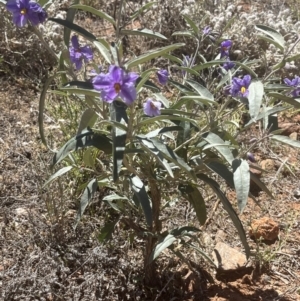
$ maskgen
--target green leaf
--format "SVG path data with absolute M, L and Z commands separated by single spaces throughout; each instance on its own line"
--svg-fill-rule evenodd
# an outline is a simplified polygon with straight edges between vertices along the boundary
M 153 143 L 151 140 L 139 137 L 137 137 L 140 142 L 141 142 L 141 147 L 147 152 L 151 152 L 149 153 L 155 156 L 155 157 L 162 166 L 169 174 L 173 179 L 174 177 L 174 176 L 171 168 L 167 161 L 159 150 Z
M 194 36 L 192 32 L 187 30 L 188 31 L 177 31 L 172 34 L 172 36 L 183 36 L 190 37 L 194 38 Z
M 111 154 L 111 147 L 112 149 L 111 141 L 106 135 L 102 134 L 95 133 L 91 130 L 87 130 L 76 136 L 70 139 L 54 156 L 52 162 L 52 166 L 53 166 L 58 163 L 62 160 L 72 151 L 74 151 L 85 147 L 92 146 L 93 146 L 103 151 L 107 154 Z
M 105 227 L 102 227 L 98 236 L 98 238 L 99 242 L 103 243 L 107 242 L 107 241 L 112 239 L 112 235 L 114 231 L 116 225 L 118 221 L 118 219 L 114 220 L 116 221 L 110 222 L 106 222 L 104 226 Z
M 174 131 L 181 131 L 184 129 L 180 126 L 169 126 L 171 127 L 166 127 L 158 129 L 152 131 L 147 134 L 146 135 L 147 138 L 152 138 L 164 133 Z
M 199 95 L 203 97 L 204 98 L 208 99 L 213 102 L 214 101 L 214 97 L 210 92 L 208 89 L 196 82 L 192 80 L 187 80 L 186 82 L 194 89 L 199 93 Z
M 300 141 L 294 140 L 291 139 L 285 136 L 281 135 L 274 135 L 270 138 L 273 140 L 278 141 L 285 144 L 295 147 L 300 148 Z
M 234 159 L 232 162 L 233 173 L 234 179 L 234 184 L 236 192 L 238 207 L 241 213 L 242 213 L 247 203 L 249 191 L 250 191 L 250 173 L 249 166 L 246 160 L 238 159 Z
M 172 51 L 185 45 L 184 43 L 178 43 L 176 44 L 175 44 L 152 50 L 145 53 L 138 57 L 132 59 L 125 64 L 125 69 L 129 69 L 140 64 L 142 64 L 150 60 L 160 56 L 170 51 Z
M 104 44 L 99 41 L 95 41 L 93 42 L 96 47 L 99 51 L 108 64 L 111 64 L 112 62 L 111 58 L 111 54 L 109 50 L 108 50 Z
M 67 11 L 66 20 L 64 20 L 70 23 L 73 24 L 73 21 L 77 10 L 75 9 L 69 8 Z M 70 39 L 71 29 L 67 27 L 64 27 L 64 42 L 67 48 L 69 47 Z M 78 4 L 80 0 L 73 0 L 72 4 Z M 51 20 L 51 18 L 48 18 L 48 20 Z
M 136 29 L 132 30 L 122 29 L 120 33 L 124 35 L 138 35 L 147 37 L 152 38 L 157 38 L 165 40 L 169 40 L 166 37 L 158 32 L 156 32 L 146 28 L 142 28 L 140 29 Z
M 143 183 L 138 176 L 131 176 L 130 179 L 131 186 L 136 197 L 141 205 L 142 208 L 146 219 L 147 224 L 149 228 L 152 228 L 153 217 L 152 216 L 152 206 L 149 198 L 144 185 Z
M 207 167 L 216 173 L 224 179 L 231 188 L 234 188 L 233 173 L 228 169 L 226 165 L 217 161 L 212 161 L 207 163 L 206 162 Z
M 223 64 L 226 62 L 224 59 L 220 59 L 222 60 L 216 60 L 208 62 L 203 64 L 197 65 L 192 67 L 193 70 L 198 71 L 205 70 L 203 69 L 210 68 L 212 66 Z
M 186 234 L 190 232 L 194 233 L 195 232 L 200 232 L 200 230 L 198 228 L 190 226 L 183 226 L 181 227 L 176 228 L 172 230 L 171 230 L 169 234 L 171 234 L 175 236 L 176 237 L 184 236 Z
M 49 87 L 56 75 L 53 75 L 46 80 L 43 86 L 41 96 L 40 94 L 39 107 L 38 123 L 39 125 L 39 133 L 41 137 L 41 140 L 44 145 L 48 147 L 44 131 L 44 114 L 46 98 L 47 92 Z
M 184 96 L 180 98 L 178 102 L 177 102 L 171 107 L 174 108 L 179 108 L 184 104 L 190 102 L 188 101 L 193 101 L 198 104 L 203 105 L 209 105 L 216 104 L 216 102 L 215 101 L 210 99 L 211 98 L 206 98 L 202 96 L 196 96 L 198 95 L 192 96 L 192 95 L 190 96 Z
M 248 259 L 250 255 L 250 248 L 247 242 L 245 231 L 241 222 L 237 214 L 233 208 L 230 202 L 225 195 L 221 190 L 218 183 L 204 174 L 197 174 L 197 177 L 203 181 L 210 185 L 210 186 L 214 191 L 217 195 L 222 203 L 225 210 L 226 210 L 230 217 L 233 223 L 238 231 L 241 241 L 245 249 L 245 252 Z
M 227 161 L 227 162 L 231 164 L 234 159 L 233 155 L 229 147 L 223 146 L 216 146 L 220 144 L 220 145 L 225 144 L 225 141 L 222 139 L 217 135 L 211 132 L 209 132 L 202 135 L 203 139 L 210 144 L 214 144 L 216 145 L 215 148 Z
M 56 18 L 49 18 L 47 19 L 63 26 L 68 30 L 65 31 L 69 32 L 69 30 L 70 30 L 74 31 L 83 36 L 87 39 L 92 42 L 96 41 L 96 37 L 91 33 L 86 30 L 82 27 L 75 24 L 74 23 L 67 20 L 60 19 Z M 67 35 L 69 36 L 65 38 L 65 43 L 70 40 L 70 34 Z M 66 44 L 67 47 L 69 47 L 69 44 Z
M 179 66 L 177 67 L 178 69 L 193 75 L 199 77 L 200 77 L 200 74 L 196 71 L 194 69 L 187 67 Z
M 88 107 L 83 113 L 81 117 L 80 123 L 78 128 L 77 135 L 80 135 L 85 128 L 92 128 L 94 125 L 98 117 L 98 116 L 94 110 L 95 109 L 89 108 Z
M 300 101 L 297 101 L 299 100 L 293 98 L 280 93 L 274 92 L 272 92 L 267 94 L 270 97 L 275 97 L 273 98 L 278 99 L 288 103 L 292 105 L 296 108 L 300 108 Z
M 150 256 L 149 260 L 149 264 L 157 258 L 162 251 L 163 251 L 173 244 L 176 239 L 173 234 L 169 234 L 166 236 L 161 240 L 159 242 L 155 247 Z
M 263 25 L 256 25 L 255 28 L 259 31 L 260 31 L 271 38 L 272 40 L 274 45 L 277 45 L 283 52 L 285 45 L 285 41 L 283 36 L 278 32 L 274 29 L 270 27 Z
M 250 171 L 250 177 L 253 182 L 254 182 L 264 191 L 273 199 L 274 199 L 274 197 L 270 191 L 262 181 L 254 174 Z
M 249 93 L 248 97 L 249 105 L 249 111 L 251 118 L 253 118 L 255 120 L 259 113 L 262 102 L 262 101 L 264 94 L 264 87 L 262 82 L 260 81 L 252 81 L 249 87 Z
M 151 2 L 149 3 L 148 3 L 144 5 L 136 11 L 130 16 L 130 21 L 136 18 L 142 13 L 148 10 L 152 6 L 158 2 Z
M 151 141 L 152 141 L 155 147 L 159 150 L 163 157 L 172 162 L 186 172 L 190 177 L 192 179 L 196 181 L 196 177 L 194 172 L 192 168 L 180 157 L 170 148 L 160 140 L 157 138 L 150 138 L 152 139 L 147 139 Z
M 170 79 L 169 78 L 168 83 L 172 85 L 176 88 L 181 92 L 185 94 L 194 94 L 194 91 L 191 89 L 180 83 Z
M 64 167 L 59 170 L 54 174 L 44 183 L 43 188 L 49 184 L 58 177 L 61 176 L 69 171 L 74 167 L 72 166 L 66 166 L 68 167 Z
M 181 192 L 184 198 L 185 198 L 190 202 L 194 209 L 196 213 L 198 220 L 201 225 L 204 225 L 206 221 L 207 216 L 206 213 L 206 209 L 205 202 L 201 194 L 197 188 L 190 184 L 180 184 L 178 188 Z
M 163 104 L 166 109 L 170 108 L 169 107 L 169 100 L 161 93 L 154 93 L 153 96 Z
M 85 149 L 83 155 L 83 161 L 86 167 L 93 168 L 95 168 L 95 156 L 94 158 L 92 149 Z
M 187 15 L 183 15 L 183 17 L 188 24 L 191 28 L 196 36 L 198 36 L 200 32 L 198 27 L 192 19 Z
M 122 129 L 118 127 L 112 127 L 113 149 L 113 179 L 115 183 L 118 180 L 120 171 L 122 166 L 125 147 L 127 135 L 127 130 Z M 122 102 L 118 101 L 114 101 L 114 102 L 110 104 L 110 113 L 111 121 L 115 121 L 120 123 L 124 125 L 128 122 L 128 117 L 126 112 L 127 106 Z
M 89 204 L 95 193 L 98 189 L 98 184 L 97 179 L 94 179 L 90 181 L 86 187 L 82 195 L 80 202 L 80 206 L 78 210 L 76 219 L 76 223 L 74 228 L 76 228 L 86 208 Z
M 245 64 L 241 62 L 237 61 L 233 61 L 234 64 L 235 62 L 235 64 L 243 69 L 249 73 L 253 78 L 257 78 L 258 76 L 254 71 Z
M 100 18 L 104 19 L 114 25 L 116 25 L 116 23 L 114 19 L 109 15 L 104 12 L 97 10 L 92 7 L 85 5 L 75 4 L 77 5 L 73 5 L 69 7 L 71 8 L 78 9 L 89 12 L 95 15 L 100 17 Z

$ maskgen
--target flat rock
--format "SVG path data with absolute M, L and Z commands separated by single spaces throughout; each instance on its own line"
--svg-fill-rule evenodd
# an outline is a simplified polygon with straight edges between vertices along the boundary
M 239 270 L 237 269 L 245 268 L 247 261 L 247 260 L 246 256 L 242 253 L 222 242 L 218 242 L 215 247 L 212 253 L 212 255 L 214 262 L 219 269 L 226 271 Z
M 263 218 L 255 220 L 251 223 L 251 226 L 249 230 L 249 235 L 251 238 L 258 239 L 262 238 L 264 240 L 268 241 L 272 241 L 276 239 L 278 237 L 279 233 L 279 225 L 272 219 L 268 217 L 263 217 Z
M 265 170 L 269 171 L 273 170 L 275 165 L 273 160 L 271 159 L 267 159 L 260 162 L 260 164 L 261 168 Z

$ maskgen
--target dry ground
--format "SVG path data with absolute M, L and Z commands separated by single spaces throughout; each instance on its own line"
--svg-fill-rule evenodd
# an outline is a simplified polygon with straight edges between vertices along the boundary
M 2 300 L 205 300 L 222 301 L 271 300 L 300 300 L 300 246 L 300 199 L 296 192 L 300 187 L 300 151 L 284 146 L 279 146 L 264 142 L 253 152 L 259 164 L 266 159 L 271 159 L 273 163 L 269 168 L 269 173 L 263 175 L 263 180 L 275 196 L 275 200 L 271 200 L 264 192 L 258 192 L 258 198 L 261 209 L 251 199 L 241 219 L 247 230 L 252 219 L 264 216 L 272 217 L 280 226 L 280 234 L 278 240 L 269 245 L 249 240 L 252 248 L 257 254 L 251 260 L 251 268 L 242 274 L 230 275 L 219 275 L 192 250 L 183 250 L 189 261 L 184 263 L 168 252 L 163 253 L 157 263 L 161 275 L 159 288 L 150 288 L 143 286 L 142 263 L 142 242 L 137 239 L 130 244 L 126 230 L 120 226 L 114 235 L 114 240 L 106 245 L 99 244 L 97 237 L 99 229 L 106 214 L 102 203 L 97 198 L 75 232 L 73 228 L 76 207 L 77 194 L 67 192 L 78 187 L 69 186 L 70 179 L 59 186 L 53 186 L 51 190 L 43 190 L 41 186 L 51 173 L 48 169 L 51 153 L 42 146 L 39 136 L 37 122 L 39 92 L 35 85 L 42 79 L 39 67 L 25 74 L 8 66 L 8 69 L 0 73 L 0 252 L 0 291 Z M 208 194 L 207 209 L 211 213 L 215 209 L 209 224 L 199 235 L 205 251 L 210 254 L 217 241 L 222 241 L 241 250 L 238 236 L 229 218 L 220 205 L 216 207 L 217 198 Z M 165 217 L 173 216 L 170 226 L 192 223 L 198 227 L 195 216 L 184 201 L 178 208 L 170 208 L 170 212 L 165 212 Z M 281 116 L 281 124 L 291 123 L 300 138 L 299 124 L 300 115 L 290 113 Z M 49 116 L 47 126 L 55 132 L 56 126 L 60 124 Z M 228 189 L 227 194 L 230 200 L 235 203 L 234 193 Z M 252 134 L 259 135 L 259 128 L 252 128 Z M 64 137 L 59 137 L 58 140 L 64 141 Z

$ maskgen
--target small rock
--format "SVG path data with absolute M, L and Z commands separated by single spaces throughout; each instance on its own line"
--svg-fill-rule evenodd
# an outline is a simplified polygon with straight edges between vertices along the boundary
M 294 197 L 299 198 L 300 198 L 300 189 L 296 189 L 294 192 Z
M 274 161 L 270 159 L 267 159 L 262 161 L 261 160 L 260 164 L 262 168 L 263 169 L 269 171 L 273 170 L 275 165 L 274 166 Z
M 218 230 L 215 237 L 216 242 L 224 242 L 226 240 L 227 234 L 222 230 Z
M 15 214 L 18 216 L 22 216 L 27 217 L 28 215 L 28 211 L 25 209 L 20 207 L 15 209 Z
M 289 137 L 289 138 L 293 140 L 297 140 L 298 139 L 298 135 L 297 132 L 294 132 L 290 134 Z
M 249 236 L 252 238 L 258 239 L 262 238 L 262 239 L 267 241 L 271 241 L 275 240 L 278 236 L 279 232 L 279 225 L 275 221 L 270 218 L 266 217 L 263 217 L 263 218 L 255 220 L 251 223 L 251 226 L 249 230 Z
M 236 270 L 241 268 L 245 268 L 247 261 L 247 260 L 246 256 L 242 253 L 230 247 L 224 243 L 222 242 L 218 242 L 215 247 L 212 253 L 212 255 L 214 262 L 218 268 L 223 270 L 226 271 Z

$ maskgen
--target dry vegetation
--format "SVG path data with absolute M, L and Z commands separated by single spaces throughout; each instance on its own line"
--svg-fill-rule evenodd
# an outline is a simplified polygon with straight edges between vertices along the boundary
M 113 210 L 108 210 L 100 200 L 108 191 L 99 192 L 75 232 L 73 228 L 79 194 L 78 185 L 84 182 L 85 173 L 78 181 L 71 178 L 56 182 L 49 188 L 43 189 L 42 185 L 51 173 L 48 168 L 52 153 L 41 144 L 37 125 L 39 86 L 54 67 L 52 62 L 34 36 L 25 29 L 13 29 L 9 16 L 0 8 L 2 18 L 0 22 L 0 62 L 0 217 L 0 298 L 6 301 L 15 300 L 188 300 L 238 301 L 243 300 L 300 300 L 300 267 L 299 263 L 300 219 L 300 151 L 266 141 L 262 142 L 255 150 L 254 155 L 259 164 L 267 159 L 271 160 L 268 173 L 262 178 L 276 198 L 272 200 L 263 192 L 256 192 L 260 207 L 251 200 L 241 218 L 245 228 L 248 229 L 252 220 L 264 216 L 270 217 L 280 224 L 280 234 L 277 240 L 269 245 L 249 239 L 251 247 L 255 252 L 247 268 L 242 274 L 220 275 L 195 251 L 181 249 L 186 259 L 179 259 L 167 250 L 159 257 L 157 267 L 160 273 L 159 285 L 154 288 L 144 286 L 142 268 L 142 242 L 123 226 L 118 224 L 112 240 L 104 245 L 99 243 L 98 237 L 101 226 L 113 216 Z M 204 188 L 209 221 L 201 230 L 199 238 L 206 253 L 210 255 L 217 242 L 222 241 L 242 251 L 236 230 L 212 192 Z M 65 132 L 76 126 L 79 117 L 74 113 L 70 119 L 68 108 L 55 97 L 49 97 L 46 124 L 47 133 L 52 139 L 54 149 L 66 140 Z M 171 204 L 163 213 L 166 228 L 187 224 L 199 227 L 195 214 L 186 201 L 180 200 Z M 179 30 L 183 24 L 171 10 L 160 5 L 162 20 L 154 29 L 168 36 L 174 29 Z M 95 33 L 109 36 L 112 32 L 104 24 L 88 16 L 79 16 L 77 21 Z M 300 112 L 288 112 L 280 116 L 280 124 L 290 123 L 300 138 Z M 243 12 L 250 13 L 258 7 L 255 3 L 237 3 L 232 13 L 238 17 Z M 199 14 L 209 8 L 212 15 L 223 11 L 221 7 L 214 7 L 209 3 L 196 1 Z M 237 41 L 235 48 L 245 53 L 255 50 L 258 46 L 252 47 L 250 42 Z M 242 139 L 260 135 L 260 127 L 252 127 Z M 235 193 L 226 187 L 227 197 L 235 204 Z M 274 2 L 265 4 L 268 9 L 282 9 Z M 297 7 L 293 6 L 293 22 L 297 21 Z M 106 7 L 111 14 L 114 8 L 112 4 Z M 135 45 L 128 45 L 132 51 L 138 51 Z M 211 25 L 212 16 L 203 23 Z M 59 13 L 63 13 L 65 3 L 61 5 Z M 235 10 L 240 4 L 242 12 Z M 146 48 L 150 45 L 146 43 L 140 47 Z M 141 22 L 151 22 L 145 18 Z M 183 49 L 185 55 L 189 49 Z

